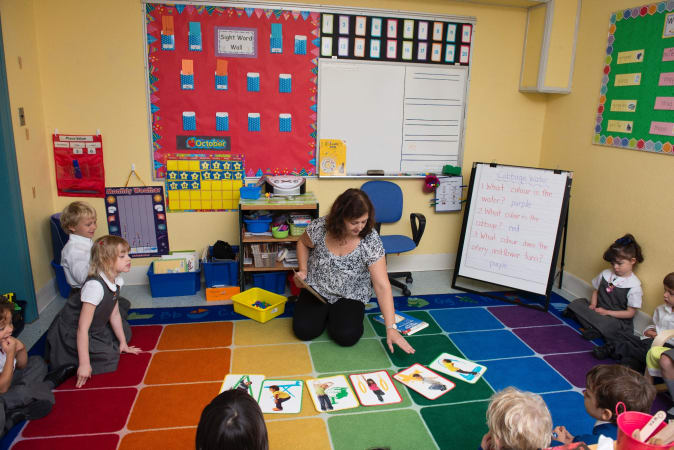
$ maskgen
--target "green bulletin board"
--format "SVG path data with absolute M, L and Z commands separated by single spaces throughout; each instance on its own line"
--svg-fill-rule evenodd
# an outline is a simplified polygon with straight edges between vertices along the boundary
M 674 1 L 669 0 L 615 12 L 611 14 L 599 105 L 594 131 L 593 143 L 637 150 L 669 154 L 674 154 Z

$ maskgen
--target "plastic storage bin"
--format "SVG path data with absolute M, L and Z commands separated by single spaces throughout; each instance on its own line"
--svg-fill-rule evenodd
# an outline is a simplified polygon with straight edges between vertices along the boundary
M 289 223 L 289 227 L 290 235 L 295 236 L 300 236 L 303 234 L 307 227 L 306 225 L 299 225 L 299 226 L 292 223 Z
M 240 198 L 247 199 L 252 199 L 254 200 L 259 198 L 261 194 L 261 187 L 253 185 L 248 185 L 240 188 Z
M 287 226 L 284 230 L 282 230 L 278 229 L 281 227 L 277 226 L 273 226 L 272 229 L 272 236 L 275 238 L 282 239 L 287 237 L 289 233 L 289 230 Z
M 151 293 L 152 297 L 165 297 L 178 296 L 193 295 L 200 290 L 201 284 L 201 271 L 179 273 L 161 274 L 154 274 L 153 269 L 153 265 L 151 264 L 147 273 L 150 283 Z
M 253 273 L 252 277 L 253 279 L 253 286 L 278 294 L 284 294 L 285 292 L 286 272 L 266 272 L 264 273 Z
M 255 219 L 250 219 L 244 218 L 243 220 L 246 225 L 246 231 L 253 233 L 260 233 L 269 231 L 272 220 L 269 216 L 265 217 L 261 216 Z
M 217 285 L 230 286 L 238 285 L 239 269 L 239 264 L 237 260 L 216 260 L 214 261 L 207 261 L 202 263 L 202 270 L 203 270 L 206 287 L 212 287 Z M 209 246 L 208 254 L 210 259 L 212 253 L 212 246 Z M 232 246 L 232 248 L 237 254 L 239 250 L 239 246 Z
M 287 298 L 281 295 L 276 294 L 260 288 L 254 287 L 238 294 L 232 296 L 233 307 L 234 311 L 259 322 L 264 323 L 283 313 L 284 311 Z M 271 305 L 264 309 L 251 306 L 258 301 L 265 302 Z

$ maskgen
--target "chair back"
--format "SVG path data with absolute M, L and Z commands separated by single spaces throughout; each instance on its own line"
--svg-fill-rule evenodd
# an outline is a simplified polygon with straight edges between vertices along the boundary
M 377 180 L 373 180 L 362 184 L 361 189 L 367 194 L 374 206 L 375 210 L 375 223 L 393 223 L 399 221 L 402 215 L 403 207 L 403 196 L 401 188 L 395 183 L 389 181 Z
M 50 218 L 50 227 L 52 240 L 52 244 L 54 259 L 56 263 L 60 264 L 61 258 L 61 253 L 63 248 L 69 239 L 69 235 L 63 230 L 60 223 L 60 219 L 61 213 L 54 213 Z

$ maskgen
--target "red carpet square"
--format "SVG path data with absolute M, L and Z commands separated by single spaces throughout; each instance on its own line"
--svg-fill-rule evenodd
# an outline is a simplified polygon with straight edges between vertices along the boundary
M 216 348 L 214 349 L 171 351 L 164 351 L 155 353 L 152 360 L 145 380 L 145 384 L 161 384 L 210 381 L 222 381 L 229 371 L 231 352 L 230 348 Z
M 163 328 L 161 325 L 154 325 L 150 326 L 135 326 L 131 327 L 132 333 L 132 338 L 129 344 L 140 348 L 144 351 L 148 351 L 152 350 L 156 347 L 158 340 Z
M 151 357 L 151 353 L 144 352 L 137 355 L 129 354 L 121 354 L 119 364 L 116 371 L 102 374 L 93 375 L 81 389 L 88 389 L 104 387 L 112 387 L 135 386 L 141 382 L 145 373 Z M 75 389 L 77 378 L 74 376 L 67 380 L 57 388 L 58 391 Z
M 189 426 L 197 426 L 203 409 L 218 393 L 222 382 L 215 383 L 202 383 L 146 387 L 140 391 L 127 426 L 129 430 L 140 430 Z
M 62 450 L 85 449 L 108 450 L 116 450 L 118 443 L 120 437 L 116 434 L 108 434 L 104 435 L 98 435 L 71 437 L 30 439 L 18 441 L 12 448 L 14 450 Z
M 55 392 L 55 398 L 56 402 L 50 414 L 44 418 L 29 422 L 21 434 L 25 437 L 70 435 L 113 432 L 121 430 L 124 426 L 137 393 L 137 388 L 113 388 L 109 389 L 83 390 Z
M 201 348 L 223 347 L 231 345 L 233 325 L 232 322 L 209 322 L 205 323 L 181 324 L 168 325 L 164 327 L 157 349 L 160 350 L 171 350 Z
M 119 450 L 164 450 L 168 449 L 175 450 L 194 450 L 195 446 L 196 427 L 191 428 L 186 428 L 167 430 L 158 430 L 143 432 L 136 432 L 130 433 L 124 436 L 120 445 Z

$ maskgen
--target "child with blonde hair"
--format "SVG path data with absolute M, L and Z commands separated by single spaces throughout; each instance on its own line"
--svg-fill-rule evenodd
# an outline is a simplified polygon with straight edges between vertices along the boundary
M 529 392 L 521 391 L 513 387 L 509 387 L 492 395 L 486 414 L 489 432 L 484 435 L 481 444 L 482 450 L 504 450 L 508 449 L 533 450 L 548 447 L 551 441 L 552 420 L 548 408 L 540 395 Z
M 140 348 L 128 346 L 124 333 L 118 303 L 121 287 L 124 283 L 120 275 L 130 270 L 131 263 L 128 243 L 121 237 L 108 235 L 97 239 L 93 244 L 88 278 L 77 295 L 71 295 L 61 311 L 54 320 L 47 333 L 47 355 L 51 365 L 58 366 L 69 364 L 78 364 L 76 387 L 82 387 L 93 374 L 110 372 L 117 369 L 120 353 L 139 354 Z
M 96 211 L 90 204 L 80 201 L 75 201 L 66 206 L 62 212 L 60 218 L 61 227 L 70 236 L 62 250 L 60 263 L 64 270 L 67 282 L 72 287 L 70 295 L 78 294 L 89 274 L 89 270 L 93 237 L 97 228 L 97 216 Z M 118 303 L 123 322 L 123 326 L 127 343 L 131 338 L 131 330 L 127 320 L 130 303 L 127 299 L 119 297 Z

